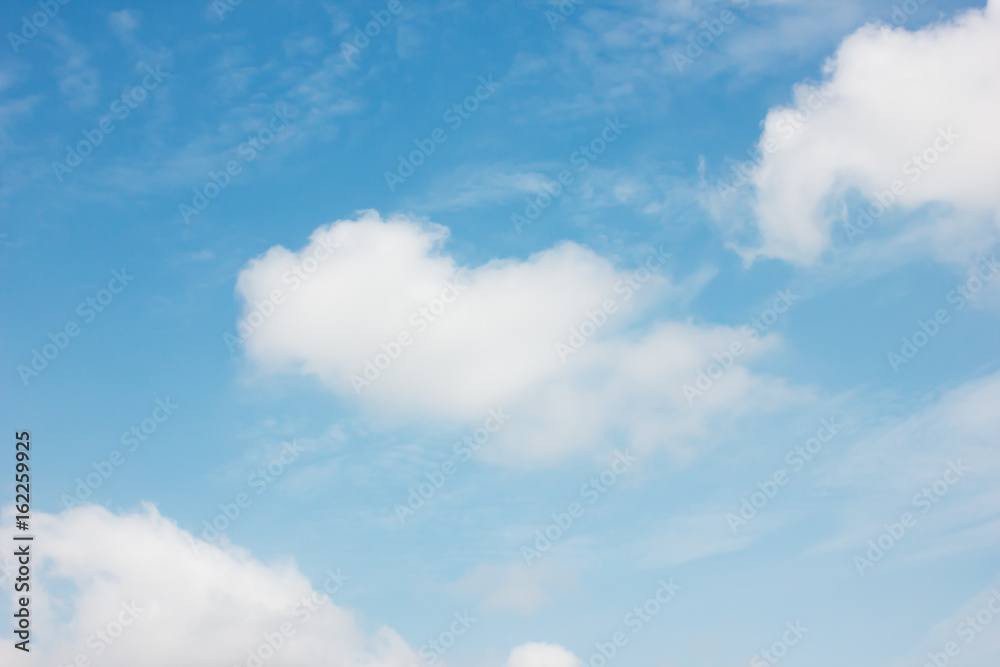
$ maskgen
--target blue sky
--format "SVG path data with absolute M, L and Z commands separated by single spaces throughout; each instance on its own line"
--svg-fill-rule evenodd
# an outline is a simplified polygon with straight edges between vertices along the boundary
M 15 653 L 10 629 L 0 628 L 11 664 L 71 664 L 78 655 L 103 665 L 244 665 L 285 621 L 297 629 L 263 664 L 466 665 L 488 667 L 827 665 L 920 666 L 943 654 L 953 665 L 984 666 L 1000 651 L 999 624 L 960 625 L 988 605 L 996 581 L 1000 287 L 996 277 L 1000 5 L 976 3 L 682 1 L 465 3 L 53 3 L 6 3 L 0 63 L 0 212 L 5 432 L 31 431 L 38 560 L 33 654 Z M 101 654 L 87 640 L 131 600 L 148 610 Z M 330 581 L 329 571 L 349 577 L 304 621 L 300 601 Z M 4 569 L 0 610 L 13 610 L 11 577 Z M 10 539 L 13 505 L 5 505 L 3 539 Z M 428 643 L 454 631 L 453 647 Z M 3 503 L 15 493 L 5 475 Z

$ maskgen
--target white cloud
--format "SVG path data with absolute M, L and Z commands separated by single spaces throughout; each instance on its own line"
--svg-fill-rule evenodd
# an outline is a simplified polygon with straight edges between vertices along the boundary
M 830 247 L 833 224 L 844 217 L 856 224 L 859 208 L 843 205 L 842 198 L 855 190 L 870 200 L 900 182 L 891 213 L 912 211 L 926 204 L 941 203 L 954 213 L 924 220 L 918 234 L 925 249 L 951 260 L 966 259 L 997 239 L 997 214 L 1000 198 L 996 183 L 1000 168 L 1000 131 L 994 119 L 1000 98 L 1000 1 L 992 0 L 986 9 L 966 11 L 951 21 L 917 31 L 889 30 L 868 24 L 846 39 L 825 67 L 825 82 L 798 86 L 793 106 L 773 108 L 767 115 L 759 145 L 766 155 L 752 177 L 754 210 L 760 237 L 746 254 L 779 258 L 799 263 L 813 263 Z M 894 215 L 878 217 L 861 242 L 884 233 Z M 927 165 L 921 166 L 913 158 L 926 152 Z M 905 233 L 914 236 L 917 222 L 911 220 Z M 796 117 L 809 117 L 797 130 Z M 828 100 L 818 105 L 817 96 Z
M 297 34 L 285 39 L 284 44 L 285 55 L 289 59 L 295 58 L 302 54 L 310 56 L 317 56 L 324 52 L 325 46 L 324 42 L 320 38 L 313 36 L 306 36 Z
M 396 33 L 396 53 L 402 59 L 409 58 L 420 54 L 424 40 L 419 30 L 411 23 L 402 23 L 398 25 Z
M 490 409 L 502 407 L 512 416 L 483 455 L 496 461 L 545 462 L 573 452 L 597 452 L 614 435 L 642 451 L 663 447 L 682 455 L 705 430 L 705 418 L 711 414 L 718 429 L 727 416 L 790 402 L 792 396 L 779 381 L 752 374 L 738 362 L 692 405 L 682 391 L 713 358 L 743 336 L 735 328 L 669 321 L 643 325 L 651 304 L 685 297 L 662 273 L 622 271 L 587 248 L 566 242 L 522 260 L 498 259 L 466 269 L 441 250 L 448 229 L 399 215 L 386 221 L 370 210 L 355 221 L 341 221 L 315 230 L 308 246 L 295 253 L 277 245 L 248 264 L 239 275 L 236 291 L 246 304 L 245 320 L 257 326 L 244 342 L 246 353 L 266 371 L 289 371 L 315 376 L 339 396 L 357 399 L 373 417 L 481 423 Z M 776 348 L 779 339 L 771 335 L 749 346 L 743 361 Z M 599 306 L 612 299 L 617 310 L 609 315 L 596 314 Z M 278 289 L 284 302 L 273 308 L 264 302 Z M 571 339 L 573 329 L 596 335 Z M 401 333 L 408 335 L 409 347 L 397 345 Z M 569 346 L 585 342 L 577 353 Z
M 100 76 L 98 70 L 89 64 L 89 53 L 88 49 L 70 38 L 68 34 L 56 32 L 55 38 L 61 63 L 54 68 L 58 81 L 60 93 L 67 98 L 70 108 L 76 109 L 86 107 L 92 107 L 98 103 L 98 93 L 100 89 Z
M 148 505 L 144 512 L 118 516 L 94 505 L 54 514 L 36 513 L 33 517 L 35 537 L 31 606 L 34 640 L 29 655 L 15 650 L 7 628 L 0 652 L 3 664 L 20 664 L 28 667 L 72 664 L 79 654 L 104 667 L 160 666 L 215 667 L 219 665 L 246 665 L 249 651 L 257 651 L 268 635 L 281 646 L 263 663 L 273 667 L 313 667 L 319 664 L 364 664 L 373 667 L 405 667 L 415 661 L 415 655 L 395 631 L 383 626 L 371 637 L 360 628 L 354 614 L 335 605 L 328 597 L 308 611 L 302 600 L 313 598 L 314 588 L 292 563 L 265 566 L 241 549 L 200 544 L 199 554 L 191 547 L 191 537 Z M 280 643 L 274 636 L 286 622 L 293 631 Z M 8 619 L 13 610 L 6 599 L 0 606 Z M 11 507 L 4 514 L 4 526 L 12 526 Z M 316 591 L 320 592 L 325 582 L 335 592 L 334 579 L 326 579 Z M 96 634 L 99 630 L 112 639 L 109 645 Z M 2 588 L 14 598 L 10 581 Z M 123 605 L 136 607 L 134 612 L 123 612 Z M 9 529 L 2 538 L 10 544 Z
M 496 165 L 477 167 L 465 166 L 436 181 L 429 194 L 420 201 L 421 208 L 431 210 L 463 209 L 513 200 L 522 201 L 526 195 L 534 196 L 555 188 L 553 179 L 545 175 L 540 165 L 529 165 L 519 168 L 507 168 Z M 524 203 L 513 205 L 512 211 L 519 211 L 523 209 Z
M 109 13 L 108 18 L 108 23 L 111 30 L 121 39 L 125 41 L 131 41 L 133 38 L 133 33 L 140 26 L 141 13 L 136 10 L 123 9 L 123 10 Z
M 580 667 L 581 661 L 567 650 L 558 644 L 536 643 L 527 643 L 513 648 L 504 667 Z

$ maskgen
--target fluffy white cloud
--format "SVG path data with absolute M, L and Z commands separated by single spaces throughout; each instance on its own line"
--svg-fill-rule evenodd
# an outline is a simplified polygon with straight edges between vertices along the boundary
M 0 654 L 2 664 L 46 667 L 70 665 L 82 655 L 90 664 L 105 667 L 163 666 L 214 667 L 247 664 L 252 650 L 270 667 L 365 664 L 374 667 L 405 667 L 416 661 L 414 653 L 393 630 L 383 627 L 370 637 L 360 628 L 353 614 L 335 605 L 329 597 L 320 597 L 324 585 L 334 593 L 339 582 L 330 577 L 317 592 L 292 563 L 267 567 L 239 549 L 201 544 L 196 554 L 189 535 L 148 505 L 143 513 L 118 516 L 94 505 L 51 515 L 37 512 L 33 518 L 35 532 L 32 597 L 33 641 L 29 654 L 16 650 L 6 628 Z M 12 580 L 2 585 L 8 599 L 0 604 L 6 619 L 11 617 Z M 267 636 L 280 647 L 268 658 Z M 4 515 L 4 527 L 13 525 L 10 507 Z M 1 537 L 10 545 L 9 531 Z
M 514 648 L 511 652 L 504 667 L 580 667 L 581 661 L 569 651 L 557 644 L 535 643 L 527 643 Z
M 702 434 L 705 418 L 768 407 L 791 398 L 780 382 L 752 374 L 739 363 L 774 348 L 779 341 L 771 335 L 752 343 L 737 329 L 676 322 L 642 324 L 651 303 L 684 296 L 663 273 L 664 258 L 653 250 L 634 271 L 619 271 L 607 260 L 574 243 L 563 243 L 523 260 L 497 259 L 466 269 L 441 250 L 448 229 L 399 216 L 384 221 L 371 210 L 355 221 L 340 221 L 316 230 L 307 246 L 296 253 L 279 246 L 250 262 L 238 276 L 237 291 L 246 304 L 242 329 L 246 354 L 265 369 L 314 375 L 341 397 L 357 398 L 368 412 L 379 417 L 439 420 L 473 424 L 485 420 L 490 409 L 503 408 L 510 416 L 484 455 L 498 460 L 547 461 L 572 452 L 595 451 L 613 430 L 640 451 L 666 445 L 680 454 L 690 438 Z M 734 341 L 745 343 L 746 352 L 698 399 L 689 401 L 683 390 L 720 353 L 722 360 Z
M 767 115 L 758 147 L 765 152 L 762 162 L 752 173 L 753 206 L 759 230 L 758 246 L 747 253 L 802 263 L 814 262 L 830 247 L 832 228 L 839 219 L 857 225 L 860 208 L 843 206 L 842 197 L 854 189 L 873 202 L 880 192 L 893 210 L 910 211 L 929 203 L 942 203 L 953 213 L 919 223 L 909 222 L 904 236 L 951 259 L 977 254 L 983 244 L 996 241 L 1000 190 L 995 186 L 1000 172 L 1000 129 L 994 120 L 1000 103 L 1000 0 L 991 0 L 986 9 L 966 11 L 948 22 L 913 31 L 867 25 L 846 39 L 825 67 L 825 82 L 798 86 L 793 106 L 772 109 Z M 880 216 L 875 206 L 874 226 L 886 226 L 893 215 Z M 880 234 L 883 230 L 861 231 L 864 240 Z

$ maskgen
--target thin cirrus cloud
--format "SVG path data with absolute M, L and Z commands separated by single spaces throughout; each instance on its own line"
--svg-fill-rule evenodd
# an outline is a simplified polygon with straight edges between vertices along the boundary
M 992 0 L 986 8 L 966 11 L 953 19 L 915 31 L 868 25 L 846 38 L 824 68 L 825 82 L 797 86 L 794 104 L 769 110 L 758 146 L 764 157 L 751 174 L 748 203 L 754 214 L 759 238 L 745 244 L 745 256 L 776 258 L 799 264 L 816 263 L 833 244 L 833 237 L 847 234 L 854 243 L 885 235 L 921 237 L 924 251 L 949 260 L 969 260 L 997 240 L 997 215 L 1000 203 L 996 182 L 1000 169 L 1000 132 L 994 119 L 1000 101 L 1000 2 Z M 895 217 L 870 204 L 881 199 L 890 211 L 912 212 L 932 202 L 948 207 L 946 216 L 910 216 L 905 225 L 882 231 Z M 866 200 L 862 205 L 844 203 L 844 197 L 855 191 Z M 846 223 L 855 230 L 836 229 Z M 862 216 L 862 211 L 872 214 L 870 221 Z
M 1000 652 L 1000 637 L 991 626 L 1000 607 L 1000 581 L 994 580 L 984 588 L 978 591 L 934 625 L 914 650 L 890 663 L 889 667 L 926 663 L 929 659 L 939 663 L 951 657 L 950 663 L 970 667 L 987 667 L 995 663 L 996 657 Z
M 897 558 L 930 559 L 987 548 L 994 543 L 1000 521 L 996 511 L 998 495 L 994 481 L 1000 464 L 995 447 L 995 435 L 1000 427 L 1000 416 L 994 408 L 1000 398 L 1000 373 L 995 372 L 944 392 L 937 400 L 903 419 L 872 430 L 848 449 L 842 458 L 825 462 L 818 470 L 817 486 L 825 492 L 843 495 L 841 532 L 814 547 L 817 551 L 844 547 L 856 550 L 881 532 L 883 522 L 899 517 L 901 506 L 918 517 L 920 529 L 893 555 Z M 953 483 L 948 483 L 946 493 L 927 500 L 919 494 L 938 483 L 951 467 L 962 472 Z M 955 480 L 954 471 L 947 476 Z
M 60 92 L 67 101 L 70 109 L 81 109 L 95 106 L 98 102 L 101 89 L 99 70 L 90 64 L 90 54 L 87 48 L 74 40 L 66 32 L 55 32 L 54 37 L 57 47 L 57 56 L 62 62 L 54 69 L 59 78 L 58 86 Z
M 372 210 L 355 219 L 317 228 L 306 247 L 294 252 L 278 245 L 247 264 L 238 276 L 237 292 L 244 305 L 243 347 L 247 356 L 266 372 L 287 372 L 313 376 L 340 398 L 359 401 L 362 408 L 381 419 L 481 423 L 492 409 L 502 408 L 511 415 L 486 456 L 508 463 L 548 463 L 572 454 L 601 452 L 612 433 L 626 433 L 626 445 L 644 451 L 663 448 L 685 457 L 711 416 L 721 428 L 727 418 L 754 410 L 779 408 L 799 400 L 783 381 L 754 373 L 741 363 L 780 348 L 780 338 L 770 333 L 757 341 L 695 402 L 682 388 L 695 382 L 699 372 L 738 341 L 748 342 L 737 327 L 698 325 L 688 321 L 650 320 L 654 305 L 685 297 L 664 272 L 665 263 L 651 250 L 636 269 L 622 270 L 585 247 L 566 242 L 523 259 L 495 259 L 476 267 L 462 267 L 441 249 L 449 230 L 399 215 L 385 220 Z M 281 304 L 267 305 L 277 289 Z
M 465 574 L 451 588 L 458 594 L 481 596 L 480 607 L 484 610 L 504 610 L 527 614 L 533 613 L 553 602 L 552 590 L 560 591 L 571 590 L 579 586 L 572 567 L 563 562 L 547 560 L 530 566 L 519 560 L 511 563 L 495 564 L 480 564 Z

